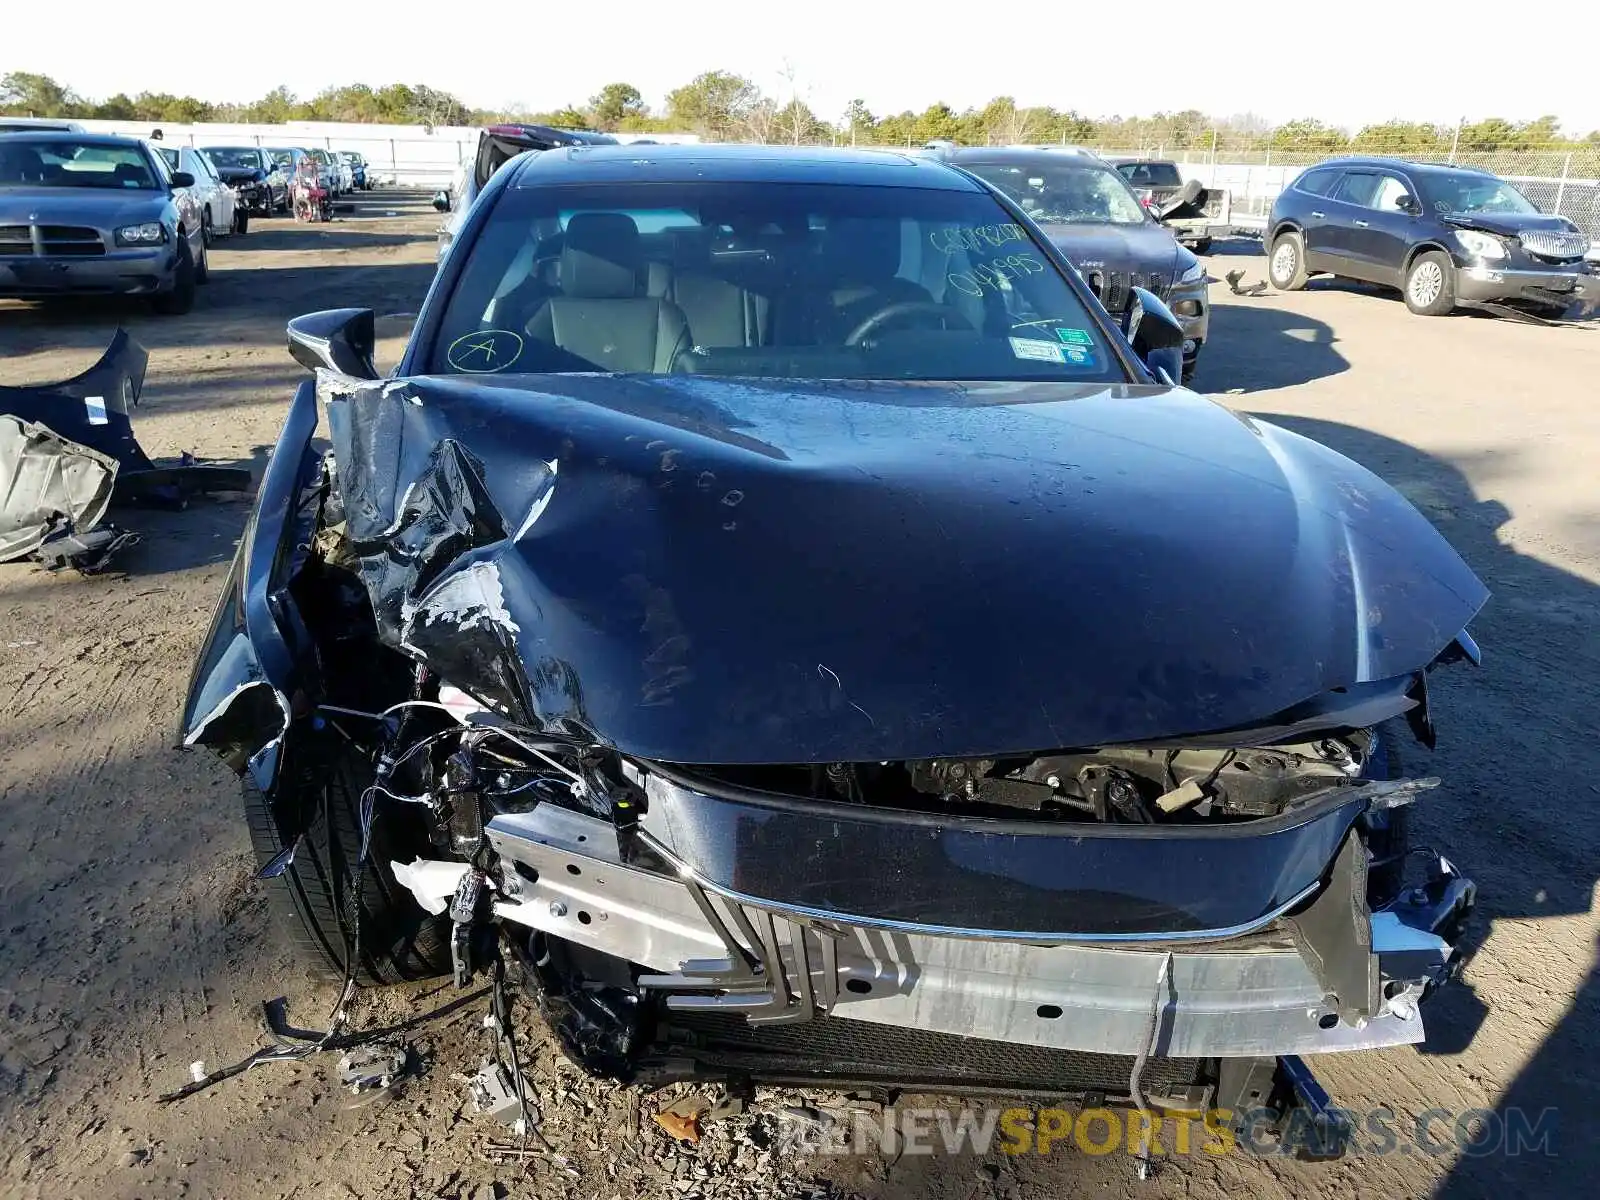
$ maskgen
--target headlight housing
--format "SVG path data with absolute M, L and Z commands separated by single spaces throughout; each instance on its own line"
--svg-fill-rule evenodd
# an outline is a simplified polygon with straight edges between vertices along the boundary
M 1508 253 L 1505 241 L 1494 235 L 1476 230 L 1454 230 L 1454 236 L 1457 242 L 1466 253 L 1474 257 L 1492 261 L 1505 259 Z
M 1206 268 L 1203 262 L 1196 261 L 1194 264 L 1182 270 L 1177 280 L 1178 284 L 1187 284 L 1202 281 L 1206 276 Z
M 141 224 L 117 228 L 114 232 L 116 243 L 120 246 L 148 246 L 163 243 L 166 239 L 166 229 L 160 222 L 148 222 Z

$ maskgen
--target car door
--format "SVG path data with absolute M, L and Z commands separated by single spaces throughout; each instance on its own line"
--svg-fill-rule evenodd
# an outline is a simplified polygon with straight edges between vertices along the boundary
M 1324 243 L 1329 264 L 1326 269 L 1336 274 L 1361 279 L 1370 279 L 1370 266 L 1360 258 L 1355 234 L 1369 227 L 1370 207 L 1381 177 L 1377 171 L 1365 169 L 1346 170 L 1325 200 Z
M 1312 273 L 1336 270 L 1337 259 L 1333 256 L 1328 243 L 1329 230 L 1328 226 L 1329 194 L 1339 183 L 1342 173 L 1338 168 L 1322 168 L 1309 171 L 1297 180 L 1288 196 L 1284 211 L 1299 225 L 1304 243 L 1307 270 Z
M 185 151 L 196 170 L 196 179 L 203 179 L 207 192 L 211 198 L 214 232 L 226 235 L 233 233 L 234 210 L 236 198 L 232 188 L 221 180 L 207 156 L 195 149 Z
M 1351 238 L 1353 257 L 1359 261 L 1367 279 L 1399 286 L 1406 252 L 1417 220 L 1414 186 L 1398 173 L 1384 172 L 1379 175 L 1378 184 L 1367 212 L 1355 220 Z

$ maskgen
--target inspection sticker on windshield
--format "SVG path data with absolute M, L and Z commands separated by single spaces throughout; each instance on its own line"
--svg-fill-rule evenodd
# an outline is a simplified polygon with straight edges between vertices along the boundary
M 1093 342 L 1090 333 L 1084 329 L 1072 327 L 1057 327 L 1055 331 L 1060 341 L 1069 345 L 1086 346 L 1092 346 Z
M 1059 363 L 1065 362 L 1064 347 L 1056 343 L 1035 339 L 1013 337 L 1009 339 L 1015 357 L 1019 359 Z

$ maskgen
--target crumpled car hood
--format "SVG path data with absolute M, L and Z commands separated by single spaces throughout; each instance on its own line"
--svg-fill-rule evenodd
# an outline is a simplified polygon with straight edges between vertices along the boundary
M 1378 477 L 1321 445 L 1176 388 L 1059 384 L 749 381 L 677 376 L 433 377 L 357 385 L 323 375 L 347 534 L 384 640 L 428 662 L 443 678 L 528 723 L 667 762 L 697 763 L 868 761 L 1014 753 L 1171 737 L 1249 724 L 1330 689 L 1422 669 L 1462 629 L 1487 596 L 1482 584 L 1430 524 Z

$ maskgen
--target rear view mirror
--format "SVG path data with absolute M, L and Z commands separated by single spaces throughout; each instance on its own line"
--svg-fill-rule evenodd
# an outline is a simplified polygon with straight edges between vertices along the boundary
M 1182 377 L 1182 348 L 1184 333 L 1182 326 L 1163 302 L 1147 289 L 1135 287 L 1124 321 L 1124 331 L 1137 356 L 1161 382 L 1176 385 Z
M 174 189 L 192 187 L 195 183 L 194 176 L 190 173 L 182 171 L 176 171 L 171 173 L 171 185 Z
M 432 199 L 432 205 L 436 211 L 443 213 L 449 211 L 451 207 L 450 196 L 448 190 L 441 190 L 436 192 Z
M 375 324 L 373 310 L 360 308 L 346 308 L 315 312 L 294 318 L 287 326 L 288 345 L 291 356 L 309 369 L 325 368 L 356 379 L 370 380 L 379 378 L 373 359 L 375 347 Z

